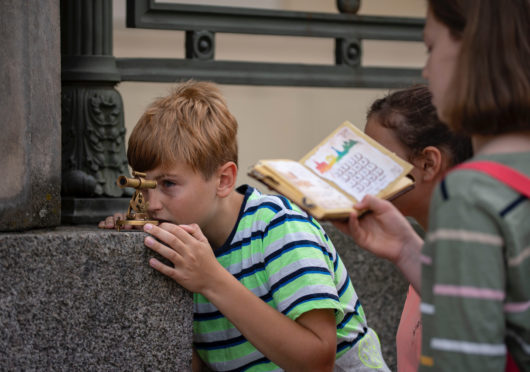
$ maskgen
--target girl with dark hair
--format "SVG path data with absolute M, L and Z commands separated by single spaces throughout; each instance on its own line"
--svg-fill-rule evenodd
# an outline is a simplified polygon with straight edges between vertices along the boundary
M 449 168 L 464 161 L 471 157 L 472 149 L 470 137 L 453 133 L 448 126 L 438 119 L 435 107 L 431 104 L 432 96 L 427 87 L 423 85 L 416 85 L 403 90 L 399 90 L 373 102 L 367 114 L 365 133 L 395 153 L 415 166 L 410 174 L 415 181 L 415 188 L 394 200 L 393 204 L 406 216 L 413 217 L 423 228 L 427 227 L 430 198 L 433 190 Z

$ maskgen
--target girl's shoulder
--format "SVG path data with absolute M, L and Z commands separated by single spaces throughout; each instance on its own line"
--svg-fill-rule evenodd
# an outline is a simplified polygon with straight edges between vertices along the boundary
M 496 163 L 510 168 L 530 178 L 530 152 L 524 152 L 522 153 L 516 153 L 494 154 L 476 156 L 463 164 L 486 161 Z M 447 173 L 445 180 L 446 183 L 455 184 L 463 183 L 463 186 L 469 186 L 470 184 L 479 183 L 486 180 L 497 181 L 493 183 L 488 182 L 484 185 L 495 185 L 498 187 L 500 182 L 496 180 L 491 176 L 486 173 L 470 169 L 460 169 L 457 166 Z
M 456 199 L 473 203 L 478 202 L 493 204 L 494 209 L 501 208 L 508 202 L 512 202 L 519 193 L 502 182 L 483 172 L 467 169 L 456 169 L 449 171 L 438 187 L 437 196 L 443 200 Z M 476 156 L 466 163 L 478 161 L 488 161 L 498 163 L 508 167 L 526 176 L 530 179 L 530 152 L 516 153 L 494 154 Z

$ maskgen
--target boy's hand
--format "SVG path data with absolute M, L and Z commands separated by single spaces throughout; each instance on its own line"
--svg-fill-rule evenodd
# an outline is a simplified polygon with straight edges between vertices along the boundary
M 99 222 L 98 224 L 98 228 L 105 229 L 113 229 L 116 227 L 116 223 L 118 220 L 122 220 L 126 219 L 126 217 L 125 213 L 116 213 L 112 216 L 108 216 L 105 220 Z M 123 229 L 127 229 L 129 230 L 133 228 L 133 226 L 131 225 L 125 225 L 124 224 Z
M 144 227 L 144 231 L 152 235 L 145 238 L 145 245 L 173 263 L 174 267 L 166 265 L 154 258 L 150 259 L 149 263 L 154 268 L 163 274 L 171 278 L 190 291 L 199 293 L 203 293 L 209 284 L 215 283 L 215 276 L 224 270 L 217 260 L 207 239 L 203 234 L 198 225 L 194 224 L 190 225 L 176 225 L 169 223 L 163 223 L 159 227 L 147 223 Z M 153 238 L 154 236 L 158 241 Z

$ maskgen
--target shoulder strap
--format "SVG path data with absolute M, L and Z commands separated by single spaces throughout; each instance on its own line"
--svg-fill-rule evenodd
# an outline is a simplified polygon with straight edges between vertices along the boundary
M 472 162 L 463 163 L 453 168 L 453 170 L 464 169 L 476 170 L 487 174 L 505 184 L 529 198 L 530 198 L 530 178 L 518 171 L 514 169 L 499 163 L 491 161 L 470 161 Z

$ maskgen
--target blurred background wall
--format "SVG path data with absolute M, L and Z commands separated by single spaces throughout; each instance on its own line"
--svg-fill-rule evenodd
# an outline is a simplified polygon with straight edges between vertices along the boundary
M 389 90 L 379 89 L 370 89 L 242 86 L 238 85 L 220 85 L 229 107 L 239 122 L 239 184 L 247 183 L 264 189 L 246 175 L 248 168 L 259 159 L 272 158 L 299 159 L 330 132 L 347 119 L 359 127 L 364 128 L 366 111 L 373 100 L 386 94 Z M 334 64 L 334 41 L 329 39 L 251 35 L 217 34 L 216 39 L 215 59 L 249 61 L 324 64 Z M 114 32 L 114 56 L 119 57 L 151 57 L 184 58 L 184 32 L 137 29 L 126 29 L 125 24 L 125 0 L 113 0 Z M 426 57 L 424 46 L 419 42 L 363 41 L 363 66 L 422 67 Z M 298 11 L 338 13 L 335 0 L 186 0 L 179 1 L 163 0 L 169 2 L 203 5 L 221 5 Z M 124 100 L 127 137 L 146 107 L 153 99 L 169 92 L 172 84 L 158 83 L 122 82 L 117 87 Z M 374 15 L 408 17 L 425 17 L 425 0 L 361 0 L 360 15 Z

